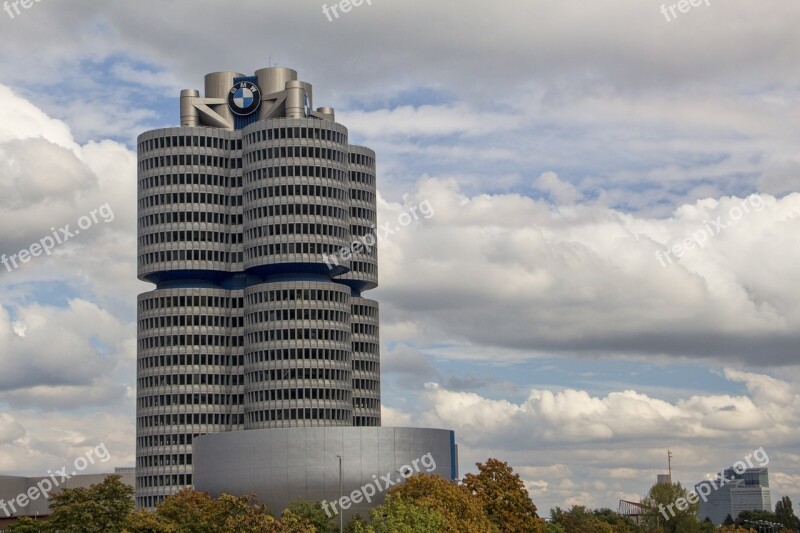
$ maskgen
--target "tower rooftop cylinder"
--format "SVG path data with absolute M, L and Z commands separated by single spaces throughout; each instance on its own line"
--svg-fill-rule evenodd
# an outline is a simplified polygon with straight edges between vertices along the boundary
M 218 98 L 227 100 L 229 92 L 233 86 L 235 78 L 245 77 L 245 75 L 241 73 L 230 71 L 223 71 L 205 75 L 205 98 Z M 214 110 L 227 121 L 233 124 L 234 115 L 226 104 L 222 105 L 214 106 Z

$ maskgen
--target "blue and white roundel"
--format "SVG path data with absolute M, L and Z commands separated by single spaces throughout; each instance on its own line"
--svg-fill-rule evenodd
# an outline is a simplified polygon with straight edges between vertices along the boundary
M 241 116 L 249 115 L 257 110 L 261 102 L 260 91 L 257 85 L 250 82 L 244 81 L 236 84 L 231 88 L 228 97 L 228 103 L 229 107 L 234 114 Z

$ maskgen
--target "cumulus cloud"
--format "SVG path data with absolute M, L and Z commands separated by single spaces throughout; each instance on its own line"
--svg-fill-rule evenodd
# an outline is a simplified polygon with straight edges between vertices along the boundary
M 477 350 L 461 350 L 465 344 L 514 350 L 510 357 L 551 353 L 627 355 L 637 357 L 671 356 L 746 361 L 761 365 L 795 364 L 800 317 L 797 305 L 798 274 L 795 266 L 800 260 L 796 237 L 800 231 L 800 194 L 709 198 L 677 207 L 669 218 L 655 218 L 635 215 L 588 202 L 560 206 L 514 194 L 465 196 L 453 180 L 423 179 L 405 205 L 383 201 L 379 215 L 382 221 L 397 221 L 398 213 L 427 199 L 436 215 L 401 229 L 381 242 L 381 294 L 387 300 L 382 317 L 388 333 L 402 323 L 402 334 L 458 340 L 449 352 L 451 357 L 468 357 Z
M 744 383 L 749 393 L 740 395 L 720 394 L 695 395 L 669 402 L 630 390 L 598 396 L 582 390 L 531 390 L 527 399 L 519 403 L 500 401 L 473 393 L 453 391 L 430 383 L 420 402 L 419 412 L 410 412 L 427 426 L 453 428 L 458 438 L 462 462 L 484 461 L 487 456 L 497 456 L 510 461 L 533 495 L 546 505 L 615 505 L 618 499 L 638 500 L 656 480 L 668 448 L 675 452 L 675 479 L 688 486 L 742 459 L 753 450 L 763 446 L 772 459 L 769 465 L 772 477 L 786 490 L 793 490 L 789 483 L 796 477 L 796 463 L 782 455 L 793 452 L 800 442 L 796 429 L 800 423 L 800 386 L 766 375 L 725 369 L 729 380 Z M 779 390 L 772 399 L 759 394 L 758 388 L 769 382 Z M 776 401 L 783 407 L 779 415 L 774 412 Z

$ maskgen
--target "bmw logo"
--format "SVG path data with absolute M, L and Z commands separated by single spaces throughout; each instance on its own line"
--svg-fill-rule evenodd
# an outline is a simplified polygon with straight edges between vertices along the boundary
M 228 96 L 228 106 L 234 114 L 241 116 L 246 116 L 251 114 L 257 110 L 261 102 L 260 89 L 253 83 L 245 81 L 235 84 L 231 89 Z

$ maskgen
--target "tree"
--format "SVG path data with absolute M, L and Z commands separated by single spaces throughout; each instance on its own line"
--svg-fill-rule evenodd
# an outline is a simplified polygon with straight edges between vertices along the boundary
M 795 531 L 800 530 L 800 519 L 794 514 L 791 500 L 789 496 L 784 496 L 776 505 L 774 514 L 777 522 L 781 524 L 786 528 Z
M 512 468 L 506 463 L 490 457 L 485 464 L 475 463 L 480 473 L 476 474 L 468 473 L 463 480 L 463 485 L 481 500 L 485 514 L 497 527 L 499 531 L 506 533 L 541 533 L 544 528 L 544 522 L 539 518 L 536 507 L 530 497 L 520 476 L 514 473 Z
M 170 524 L 182 533 L 205 533 L 218 530 L 218 525 L 223 517 L 218 505 L 208 494 L 187 489 L 183 489 L 168 497 L 156 508 L 155 515 L 164 522 Z
M 177 533 L 177 528 L 170 522 L 158 516 L 154 513 L 143 509 L 139 509 L 131 513 L 126 520 L 123 530 L 126 533 Z
M 708 529 L 697 519 L 698 501 L 696 495 L 690 497 L 689 491 L 679 483 L 668 484 L 658 483 L 652 486 L 647 496 L 642 500 L 642 504 L 646 510 L 644 516 L 646 526 L 651 529 L 661 528 L 665 533 L 693 533 L 702 532 Z
M 287 533 L 316 533 L 317 529 L 308 519 L 295 513 L 292 509 L 287 508 L 282 513 L 280 522 L 275 523 L 272 529 L 266 528 L 252 531 L 254 533 L 264 531 L 264 532 Z
M 20 517 L 16 523 L 5 530 L 9 533 L 38 533 L 50 530 L 45 527 L 43 529 L 44 520 L 36 520 L 26 517 Z
M 370 511 L 371 525 L 358 522 L 353 524 L 353 533 L 434 533 L 446 530 L 446 520 L 442 513 L 423 504 L 414 504 L 389 494 L 382 504 Z
M 726 518 L 723 523 L 723 525 L 733 525 L 734 523 L 731 514 L 727 514 Z
M 348 522 L 344 529 L 345 533 L 363 533 L 366 529 L 368 522 L 359 514 L 355 514 Z
M 315 527 L 318 533 L 334 533 L 338 532 L 338 527 L 331 518 L 328 517 L 320 502 L 310 502 L 304 499 L 300 498 L 293 501 L 287 509 L 292 511 L 296 516 L 305 518 Z
M 390 489 L 388 493 L 406 502 L 427 507 L 436 510 L 443 515 L 445 519 L 444 532 L 463 533 L 495 533 L 499 530 L 484 513 L 482 501 L 464 486 L 445 479 L 440 476 L 421 473 L 409 478 L 402 484 Z
M 558 507 L 551 509 L 551 517 L 553 522 L 568 532 L 597 533 L 616 533 L 616 530 L 611 525 L 597 517 L 584 506 L 573 506 L 567 512 Z
M 51 514 L 40 528 L 42 532 L 53 531 L 92 533 L 122 533 L 125 520 L 134 508 L 133 497 L 134 489 L 130 486 L 122 483 L 119 475 L 110 475 L 101 483 L 85 488 L 63 489 L 49 497 Z
M 644 531 L 634 520 L 627 516 L 623 516 L 607 508 L 593 510 L 593 514 L 602 521 L 611 525 L 615 533 L 639 533 Z
M 777 518 L 775 514 L 769 511 L 763 510 L 747 510 L 739 513 L 735 521 L 736 525 L 749 525 L 748 522 L 757 522 L 761 521 L 772 522 L 777 522 Z

